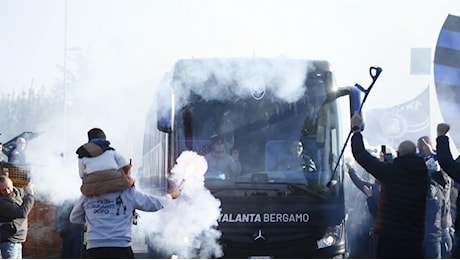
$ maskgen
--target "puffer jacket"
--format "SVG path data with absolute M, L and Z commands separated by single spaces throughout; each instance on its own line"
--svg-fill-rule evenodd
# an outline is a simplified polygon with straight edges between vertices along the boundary
M 97 195 L 124 190 L 134 185 L 134 180 L 129 175 L 125 174 L 124 169 L 113 170 L 111 169 L 109 170 L 100 171 L 89 174 L 85 174 L 82 180 L 82 184 L 80 188 L 81 192 L 85 195 Z
M 375 220 L 374 229 L 376 233 L 390 237 L 411 241 L 423 241 L 424 237 L 425 223 L 426 197 L 429 189 L 429 178 L 427 169 L 424 159 L 414 154 L 409 154 L 395 158 L 392 163 L 379 161 L 379 160 L 366 151 L 361 133 L 355 133 L 352 137 L 351 142 L 352 152 L 355 159 L 364 169 L 375 177 L 381 184 L 381 189 L 376 222 Z
M 442 230 L 452 226 L 452 220 L 450 206 L 451 181 L 443 171 L 438 171 L 430 173 L 430 187 L 427 199 L 426 210 L 426 225 L 425 236 L 427 241 L 442 241 Z

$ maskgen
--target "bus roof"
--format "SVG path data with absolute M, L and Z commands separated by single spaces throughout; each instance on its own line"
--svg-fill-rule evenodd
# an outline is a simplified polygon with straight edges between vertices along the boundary
M 285 58 L 201 58 L 199 59 L 181 59 L 177 61 L 174 66 L 174 74 L 177 76 L 189 70 L 196 70 L 215 71 L 224 68 L 232 67 L 236 69 L 261 68 L 279 68 L 279 66 L 305 66 L 311 70 L 313 69 L 319 71 L 331 71 L 330 65 L 328 61 L 324 60 L 291 59 Z
M 203 59 L 184 59 L 178 60 L 175 64 L 172 75 L 172 86 L 176 91 L 182 89 L 191 90 L 200 96 L 211 99 L 232 98 L 236 96 L 242 96 L 250 94 L 255 98 L 269 91 L 279 98 L 289 101 L 293 101 L 304 92 L 304 86 L 309 77 L 322 78 L 322 79 L 332 77 L 331 69 L 328 61 L 320 60 L 311 60 L 276 58 L 205 58 Z

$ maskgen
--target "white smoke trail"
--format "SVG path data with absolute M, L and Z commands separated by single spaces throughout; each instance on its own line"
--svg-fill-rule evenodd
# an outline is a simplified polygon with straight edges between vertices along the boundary
M 302 88 L 306 78 L 306 72 L 312 68 L 307 68 L 307 62 L 300 60 L 297 61 L 279 58 L 280 59 L 260 59 L 227 59 L 223 60 L 217 59 L 205 59 L 203 62 L 183 63 L 176 67 L 177 82 L 186 82 L 187 86 L 193 86 L 193 91 L 205 99 L 222 101 L 235 96 L 244 97 L 252 94 L 252 93 L 270 89 L 273 93 L 274 97 L 290 102 L 297 100 L 302 94 L 304 90 Z M 189 89 L 185 88 L 182 92 L 180 86 L 174 86 L 177 102 L 176 106 L 180 107 L 188 101 Z M 160 103 L 158 107 L 165 107 L 165 105 Z M 221 87 L 213 87 L 218 84 Z
M 121 43 L 117 45 L 101 40 L 93 40 L 86 46 L 77 46 L 82 50 L 73 56 L 69 51 L 69 63 L 68 68 L 75 77 L 74 81 L 68 80 L 64 86 L 66 88 L 65 97 L 66 103 L 56 111 L 51 111 L 42 124 L 35 129 L 25 129 L 29 131 L 39 132 L 41 134 L 29 142 L 26 150 L 27 162 L 32 165 L 31 179 L 35 185 L 37 196 L 44 199 L 49 203 L 57 205 L 64 200 L 79 198 L 81 181 L 78 174 L 77 156 L 75 152 L 78 147 L 87 141 L 87 131 L 92 128 L 98 127 L 104 130 L 113 147 L 128 159 L 133 158 L 133 175 L 141 165 L 140 157 L 142 146 L 143 127 L 145 119 L 145 112 L 150 104 L 155 82 L 148 73 L 143 73 L 146 67 L 142 60 L 137 63 L 119 62 L 127 57 L 126 50 L 133 49 Z M 139 73 L 147 76 L 140 77 Z M 75 65 L 78 69 L 72 70 Z
M 176 166 L 172 170 L 172 176 L 171 180 L 178 185 L 183 181 L 183 187 L 181 196 L 175 200 L 162 210 L 152 214 L 143 214 L 141 221 L 142 228 L 147 233 L 153 232 L 155 235 L 150 236 L 151 247 L 158 248 L 168 256 L 175 255 L 181 258 L 204 258 L 221 257 L 223 254 L 221 247 L 218 243 L 221 233 L 216 228 L 218 224 L 217 221 L 221 211 L 220 206 L 220 201 L 214 197 L 204 185 L 204 175 L 207 169 L 207 163 L 203 156 L 201 156 L 191 151 L 185 151 L 178 157 Z
M 26 161 L 30 167 L 30 174 L 31 182 L 34 184 L 35 192 L 40 200 L 48 202 L 55 205 L 59 205 L 66 200 L 71 199 L 76 199 L 80 194 L 80 189 L 81 180 L 78 174 L 78 166 L 75 153 L 66 158 L 64 155 L 64 148 L 65 144 L 69 140 L 65 140 L 62 126 L 59 126 L 55 123 L 60 121 L 55 118 L 49 118 L 49 121 L 43 122 L 45 124 L 40 126 L 37 131 L 39 135 L 28 142 L 25 152 L 26 154 Z

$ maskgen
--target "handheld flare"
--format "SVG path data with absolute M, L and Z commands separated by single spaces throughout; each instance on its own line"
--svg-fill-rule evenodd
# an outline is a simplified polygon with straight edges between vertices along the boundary
M 185 183 L 187 179 L 188 178 L 194 173 L 196 169 L 196 165 L 194 164 L 191 164 L 187 165 L 185 173 L 183 178 L 178 186 L 180 190 L 182 190 Z

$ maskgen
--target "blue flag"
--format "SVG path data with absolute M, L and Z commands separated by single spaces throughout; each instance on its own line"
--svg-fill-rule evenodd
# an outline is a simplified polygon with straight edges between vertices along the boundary
M 368 133 L 366 136 L 370 145 L 375 146 L 379 146 L 383 144 L 388 145 L 396 149 L 400 142 L 404 140 L 409 140 L 416 142 L 419 137 L 427 135 L 428 137 L 430 134 L 430 94 L 428 86 L 417 96 L 411 100 L 392 107 L 380 109 L 370 109 L 365 111 L 366 121 L 366 127 L 365 132 Z
M 435 50 L 434 65 L 434 77 L 437 97 L 441 112 L 444 118 L 444 121 L 452 126 L 450 132 L 449 132 L 457 147 L 460 145 L 460 121 L 458 117 L 460 113 L 460 16 L 448 15 L 439 34 Z

